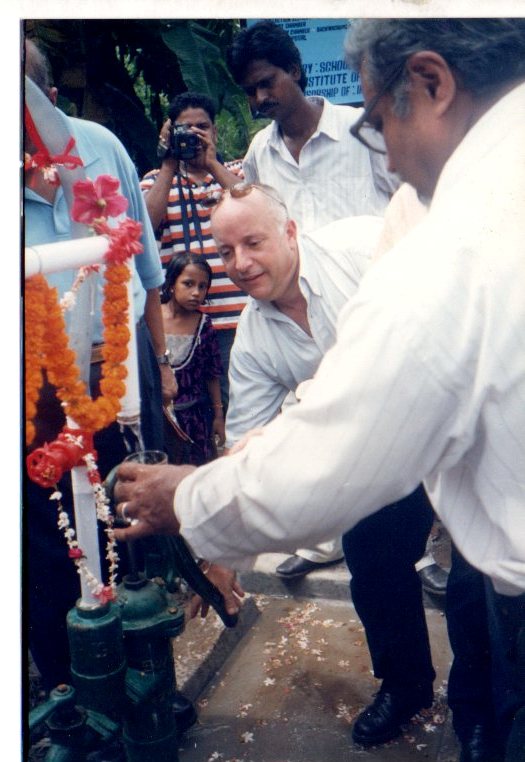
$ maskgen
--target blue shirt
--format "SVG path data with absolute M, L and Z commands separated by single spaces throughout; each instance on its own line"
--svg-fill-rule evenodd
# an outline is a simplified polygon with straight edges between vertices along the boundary
M 135 316 L 136 321 L 143 315 L 146 295 L 145 290 L 160 286 L 164 279 L 157 245 L 141 192 L 136 170 L 123 145 L 110 131 L 97 123 L 68 117 L 58 110 L 60 117 L 67 121 L 68 127 L 75 139 L 78 152 L 83 162 L 87 178 L 94 180 L 101 174 L 108 174 L 120 179 L 120 191 L 129 201 L 127 216 L 143 224 L 142 239 L 144 251 L 132 259 L 133 265 L 133 285 Z M 64 241 L 71 238 L 71 221 L 63 189 L 59 186 L 53 203 L 48 202 L 28 187 L 24 188 L 24 230 L 26 246 Z M 60 296 L 71 288 L 76 274 L 75 269 L 47 275 L 48 283 L 58 288 Z M 100 304 L 102 293 L 102 276 L 97 276 L 101 285 L 97 290 L 97 301 L 94 312 L 93 342 L 102 342 L 102 326 Z

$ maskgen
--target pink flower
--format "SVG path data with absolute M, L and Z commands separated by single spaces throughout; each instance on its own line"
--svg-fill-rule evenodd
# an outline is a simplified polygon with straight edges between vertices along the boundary
M 127 217 L 120 223 L 118 227 L 111 230 L 110 235 L 110 245 L 108 250 L 105 255 L 105 262 L 117 264 L 122 263 L 132 256 L 143 252 L 143 246 L 139 239 L 142 233 L 142 224 Z
M 80 180 L 73 184 L 74 200 L 71 211 L 72 218 L 77 222 L 90 225 L 97 219 L 117 216 L 126 210 L 128 206 L 128 200 L 122 195 L 117 193 L 120 184 L 119 180 L 109 175 L 99 175 L 95 181 L 87 180 Z
M 108 586 L 103 586 L 101 590 L 97 593 L 95 593 L 95 597 L 99 600 L 102 605 L 106 603 L 116 601 L 116 596 L 115 592 L 111 586 L 107 585 Z

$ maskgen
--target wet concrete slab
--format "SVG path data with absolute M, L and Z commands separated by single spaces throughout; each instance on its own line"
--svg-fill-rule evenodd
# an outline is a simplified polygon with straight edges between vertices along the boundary
M 446 703 L 446 683 L 451 657 L 444 616 L 437 608 L 426 610 L 436 674 L 434 705 L 408 724 L 402 736 L 386 745 L 364 749 L 351 741 L 351 723 L 370 700 L 380 684 L 371 673 L 369 656 L 363 629 L 351 603 L 335 600 L 253 595 L 248 606 L 255 604 L 259 612 L 220 668 L 208 671 L 212 679 L 196 699 L 199 721 L 182 739 L 179 746 L 179 762 L 310 762 L 366 760 L 372 762 L 405 762 L 429 760 L 457 762 L 458 752 Z M 188 655 L 184 641 L 193 639 L 193 649 L 203 635 L 213 639 L 213 623 L 190 622 L 180 643 L 175 642 L 174 651 L 180 653 L 179 667 Z M 184 690 L 184 680 L 178 673 L 179 687 Z

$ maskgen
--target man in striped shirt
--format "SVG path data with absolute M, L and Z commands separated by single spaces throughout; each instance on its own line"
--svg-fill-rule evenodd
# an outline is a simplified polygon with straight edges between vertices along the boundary
M 217 129 L 215 125 L 215 108 L 213 102 L 205 95 L 187 92 L 177 96 L 169 106 L 169 116 L 161 130 L 159 146 L 164 152 L 160 168 L 149 171 L 141 181 L 147 209 L 160 246 L 161 260 L 165 266 L 174 255 L 184 251 L 201 253 L 211 266 L 214 275 L 207 302 L 202 310 L 211 315 L 213 326 L 218 330 L 221 358 L 225 371 L 221 389 L 223 404 L 228 404 L 227 372 L 230 352 L 240 314 L 248 297 L 228 278 L 211 234 L 210 221 L 210 208 L 203 202 L 214 194 L 239 182 L 241 178 L 241 161 L 222 163 L 216 153 Z M 170 147 L 172 130 L 175 125 L 181 125 L 199 137 L 199 142 L 193 158 L 177 159 Z

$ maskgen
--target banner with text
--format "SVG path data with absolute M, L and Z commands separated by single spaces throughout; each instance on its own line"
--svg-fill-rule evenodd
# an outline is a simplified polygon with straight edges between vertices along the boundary
M 299 49 L 307 79 L 306 94 L 323 96 L 335 104 L 347 104 L 362 103 L 362 92 L 358 74 L 348 68 L 344 60 L 344 40 L 350 22 L 346 19 L 278 19 L 271 19 L 285 29 Z M 250 19 L 245 22 L 248 27 L 261 19 Z

